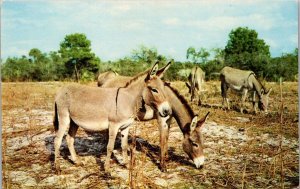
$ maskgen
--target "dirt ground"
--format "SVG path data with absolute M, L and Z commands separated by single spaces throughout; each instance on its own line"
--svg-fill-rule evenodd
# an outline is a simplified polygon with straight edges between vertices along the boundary
M 280 87 L 279 83 L 266 83 L 267 87 L 273 89 L 270 95 L 270 103 L 269 114 L 254 114 L 250 103 L 247 104 L 247 112 L 241 114 L 238 110 L 240 97 L 230 92 L 233 110 L 225 110 L 221 108 L 220 84 L 217 80 L 206 83 L 201 106 L 191 103 L 194 111 L 203 116 L 210 110 L 210 115 L 203 130 L 206 160 L 205 166 L 198 170 L 183 151 L 181 144 L 183 136 L 175 120 L 172 122 L 169 140 L 169 157 L 167 162 L 168 172 L 163 174 L 159 169 L 159 138 L 158 125 L 156 120 L 145 122 L 136 122 L 131 128 L 130 142 L 136 141 L 136 149 L 131 144 L 133 171 L 128 170 L 120 164 L 121 159 L 120 139 L 116 144 L 112 161 L 112 170 L 111 175 L 105 174 L 103 166 L 106 153 L 107 133 L 87 133 L 80 129 L 75 140 L 75 148 L 84 165 L 78 166 L 71 163 L 68 158 L 69 154 L 65 140 L 63 140 L 60 163 L 61 173 L 56 175 L 53 165 L 53 151 L 54 129 L 52 124 L 54 96 L 59 87 L 68 84 L 63 82 L 17 83 L 2 83 L 2 168 L 3 188 L 144 188 L 296 188 L 299 184 L 299 152 L 298 129 L 298 83 L 283 83 L 282 88 L 283 103 L 281 103 Z M 190 99 L 185 83 L 177 81 L 171 83 L 186 99 Z M 95 82 L 87 84 L 96 86 Z

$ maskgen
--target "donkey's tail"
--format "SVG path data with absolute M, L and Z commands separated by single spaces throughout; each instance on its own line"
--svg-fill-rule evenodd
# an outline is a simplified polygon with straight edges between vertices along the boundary
M 58 118 L 57 109 L 57 105 L 55 101 L 54 114 L 53 123 L 55 131 L 55 133 L 58 129 Z

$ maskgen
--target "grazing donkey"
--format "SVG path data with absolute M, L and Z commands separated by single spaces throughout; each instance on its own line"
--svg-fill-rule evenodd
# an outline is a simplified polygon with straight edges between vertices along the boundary
M 253 100 L 254 102 L 255 100 L 255 94 L 257 93 L 259 100 L 258 105 L 259 109 L 265 111 L 263 112 L 267 112 L 268 105 L 269 101 L 269 95 L 272 89 L 266 90 L 266 89 L 256 77 L 255 73 L 253 71 L 249 71 L 241 70 L 229 67 L 225 67 L 221 70 L 220 74 L 221 86 L 221 91 L 223 99 L 223 107 L 225 104 L 225 100 L 227 104 L 227 108 L 230 109 L 229 101 L 227 97 L 227 92 L 228 88 L 230 88 L 236 91 L 238 91 L 242 92 L 242 96 L 240 108 L 240 112 L 243 113 L 243 108 L 245 100 L 247 96 L 248 91 L 254 91 Z M 254 109 L 255 113 L 257 112 L 256 108 L 257 104 L 256 101 L 254 104 Z
M 207 118 L 208 114 L 199 120 L 197 115 L 193 111 L 183 96 L 181 96 L 177 90 L 173 88 L 167 83 L 165 83 L 165 93 L 168 100 L 170 104 L 172 109 L 172 113 L 171 117 L 162 117 L 158 114 L 154 112 L 151 108 L 143 103 L 141 103 L 142 106 L 138 114 L 138 120 L 145 121 L 157 118 L 159 124 L 160 138 L 160 167 L 163 172 L 167 171 L 165 160 L 168 152 L 168 139 L 170 126 L 172 117 L 174 117 L 178 124 L 181 130 L 184 137 L 182 144 L 183 149 L 192 160 L 197 168 L 201 167 L 204 163 L 203 142 L 203 138 L 201 132 L 204 123 Z M 117 76 L 114 78 L 108 78 L 101 81 L 104 84 L 100 87 L 112 87 L 123 86 L 127 81 L 131 79 L 130 77 L 122 76 Z
M 186 82 L 186 86 L 187 86 L 191 95 L 191 100 L 192 102 L 195 98 L 195 94 L 196 95 L 197 98 L 198 96 L 198 105 L 201 105 L 201 100 L 200 96 L 202 92 L 202 87 L 204 83 L 205 75 L 205 73 L 200 67 L 196 66 L 192 68 L 191 72 L 188 77 L 188 82 Z M 194 93 L 198 93 L 196 94 Z
M 161 117 L 167 117 L 171 111 L 169 103 L 166 100 L 164 89 L 165 87 L 163 81 L 160 79 L 166 70 L 158 71 L 158 65 L 156 63 L 151 70 L 137 76 L 130 80 L 124 87 L 116 88 L 98 88 L 89 86 L 77 85 L 70 85 L 62 88 L 57 94 L 55 100 L 55 111 L 54 124 L 56 132 L 56 136 L 54 141 L 55 151 L 55 167 L 58 168 L 57 163 L 58 163 L 59 149 L 64 135 L 68 128 L 69 128 L 66 138 L 68 146 L 71 156 L 71 160 L 75 163 L 79 163 L 77 159 L 74 147 L 74 138 L 79 126 L 86 130 L 95 131 L 99 131 L 108 129 L 109 133 L 109 139 L 107 147 L 107 154 L 105 162 L 105 170 L 109 172 L 111 155 L 113 150 L 116 136 L 119 130 L 121 131 L 121 144 L 123 155 L 123 160 L 126 165 L 128 162 L 128 157 L 127 153 L 128 143 L 128 133 L 129 127 L 133 122 L 136 115 L 136 109 L 141 97 L 143 96 L 143 102 L 150 106 L 158 111 Z

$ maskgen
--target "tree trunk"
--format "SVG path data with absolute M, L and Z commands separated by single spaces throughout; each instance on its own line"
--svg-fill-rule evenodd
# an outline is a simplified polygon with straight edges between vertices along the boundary
M 75 75 L 77 84 L 79 81 L 79 75 L 76 64 L 74 64 L 75 70 Z

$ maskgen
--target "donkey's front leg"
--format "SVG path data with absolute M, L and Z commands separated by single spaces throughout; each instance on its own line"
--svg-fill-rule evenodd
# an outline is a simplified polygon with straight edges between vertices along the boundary
M 121 143 L 123 158 L 123 164 L 127 166 L 128 166 L 128 137 L 129 127 L 126 128 L 122 130 L 121 131 Z
M 115 125 L 110 125 L 109 128 L 109 138 L 107 148 L 107 154 L 104 166 L 104 168 L 106 172 L 110 172 L 110 161 L 112 152 L 114 148 L 116 136 L 119 129 L 120 128 Z
M 249 89 L 243 89 L 241 102 L 240 107 L 240 112 L 243 113 L 244 108 L 244 104 L 247 96 L 248 90 Z
M 162 172 L 167 172 L 166 159 L 168 155 L 168 142 L 169 130 L 171 121 L 171 117 L 170 116 L 164 117 L 166 118 L 161 117 L 158 115 L 159 128 L 160 134 L 160 167 Z

